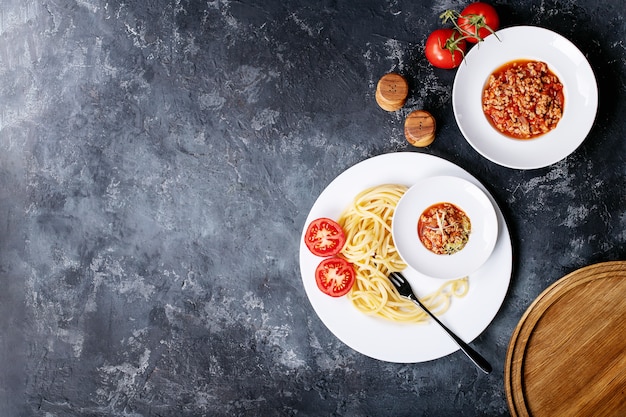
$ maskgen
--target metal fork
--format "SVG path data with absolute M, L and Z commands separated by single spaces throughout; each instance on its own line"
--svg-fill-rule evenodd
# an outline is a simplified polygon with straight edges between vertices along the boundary
M 481 369 L 484 373 L 489 374 L 492 370 L 492 368 L 488 361 L 450 330 L 432 313 L 424 305 L 413 292 L 409 283 L 401 273 L 397 272 L 391 272 L 388 278 L 398 291 L 400 295 L 414 302 L 438 324 L 443 328 L 446 332 L 457 344 L 460 348 L 474 363 L 477 367 Z

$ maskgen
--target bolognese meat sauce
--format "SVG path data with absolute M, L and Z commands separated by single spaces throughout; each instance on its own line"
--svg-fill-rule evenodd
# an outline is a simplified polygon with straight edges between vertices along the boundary
M 484 113 L 495 128 L 502 133 L 510 137 L 518 139 L 531 139 L 546 133 L 555 128 L 562 116 L 564 105 L 563 85 L 555 74 L 550 71 L 547 64 L 543 62 L 530 60 L 517 60 L 505 64 L 491 74 L 483 91 L 482 103 Z
M 463 249 L 468 241 L 471 230 L 471 223 L 469 217 L 458 207 L 448 202 L 441 202 L 433 205 L 427 208 L 421 215 L 418 222 L 418 236 L 423 245 L 430 251 L 436 254 L 453 254 Z

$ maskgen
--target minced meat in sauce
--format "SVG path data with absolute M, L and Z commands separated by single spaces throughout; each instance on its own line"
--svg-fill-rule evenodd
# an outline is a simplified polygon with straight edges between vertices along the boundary
M 458 207 L 448 202 L 442 202 L 431 206 L 424 211 L 421 215 L 418 222 L 418 236 L 423 245 L 430 251 L 436 254 L 453 254 L 463 249 L 468 241 L 471 230 L 471 223 L 469 217 Z
M 556 75 L 552 73 L 545 62 L 527 60 L 517 60 L 505 64 L 491 74 L 484 89 L 482 99 L 483 111 L 493 126 L 502 133 L 510 137 L 518 139 L 528 139 L 537 137 L 550 131 L 555 128 L 562 116 L 564 104 L 563 86 Z

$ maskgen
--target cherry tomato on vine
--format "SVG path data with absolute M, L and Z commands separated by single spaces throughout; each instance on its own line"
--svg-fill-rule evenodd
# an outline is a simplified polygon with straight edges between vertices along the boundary
M 343 229 L 337 222 L 331 219 L 322 217 L 314 220 L 310 223 L 305 234 L 305 243 L 307 247 L 314 255 L 323 257 L 328 256 L 332 256 L 338 254 L 344 246 L 346 239 Z
M 340 297 L 347 294 L 353 286 L 356 279 L 354 268 L 349 262 L 342 258 L 338 257 L 333 257 L 322 260 L 315 271 L 316 283 L 319 289 L 326 294 L 333 297 Z
M 500 23 L 499 17 L 494 7 L 486 3 L 480 2 L 475 2 L 468 5 L 460 14 L 457 21 L 459 27 L 466 37 L 466 40 L 471 43 L 476 43 L 488 36 L 499 29 Z
M 458 31 L 452 29 L 444 28 L 434 30 L 427 39 L 425 45 L 425 54 L 427 59 L 433 66 L 444 69 L 450 69 L 458 67 L 463 60 L 466 49 L 466 42 L 462 38 Z

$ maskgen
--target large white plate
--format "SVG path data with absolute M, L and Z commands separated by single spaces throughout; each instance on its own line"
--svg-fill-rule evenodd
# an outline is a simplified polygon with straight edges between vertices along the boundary
M 463 298 L 454 300 L 449 310 L 440 319 L 468 343 L 478 336 L 490 323 L 498 311 L 504 299 L 510 282 L 512 267 L 512 248 L 509 232 L 502 214 L 493 198 L 479 181 L 465 170 L 450 162 L 434 156 L 413 152 L 386 154 L 371 158 L 353 166 L 334 179 L 320 195 L 311 209 L 304 225 L 300 248 L 300 265 L 303 284 L 310 302 L 320 319 L 334 335 L 349 347 L 367 356 L 388 362 L 411 363 L 433 360 L 455 352 L 458 348 L 436 324 L 401 324 L 366 315 L 358 311 L 346 297 L 334 298 L 325 295 L 316 286 L 314 272 L 321 259 L 311 254 L 304 244 L 304 232 L 311 221 L 319 217 L 338 218 L 343 210 L 359 192 L 368 187 L 388 183 L 395 183 L 410 186 L 427 177 L 445 175 L 460 177 L 473 183 L 486 193 L 496 209 L 498 218 L 498 239 L 492 255 L 480 269 L 469 277 L 470 286 L 468 294 Z M 442 285 L 442 279 L 426 277 L 408 268 L 403 272 L 418 296 L 427 294 Z
M 497 36 L 489 36 L 482 42 L 474 46 L 467 54 L 464 61 L 459 67 L 454 81 L 452 100 L 455 117 L 462 134 L 474 149 L 489 160 L 507 167 L 519 169 L 532 169 L 547 166 L 559 161 L 574 152 L 588 135 L 596 116 L 598 101 L 597 83 L 593 71 L 585 57 L 577 47 L 564 37 L 544 28 L 529 26 L 517 26 L 496 31 Z M 489 75 L 504 63 L 519 59 L 530 59 L 546 62 L 551 70 L 563 82 L 565 100 L 562 118 L 554 130 L 535 139 L 519 140 L 506 137 L 493 128 L 482 111 L 482 92 Z

